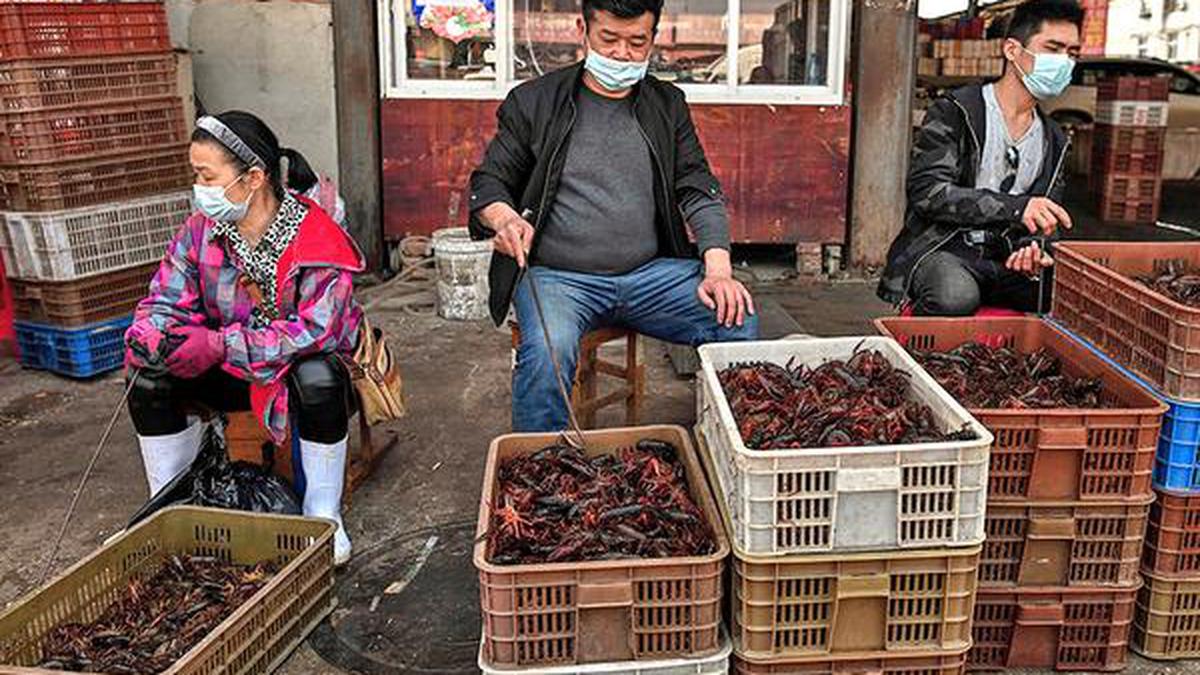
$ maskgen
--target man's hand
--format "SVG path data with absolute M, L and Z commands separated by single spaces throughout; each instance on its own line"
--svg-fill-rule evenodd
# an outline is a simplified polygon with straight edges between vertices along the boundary
M 1043 269 L 1051 266 L 1055 263 L 1052 258 L 1041 249 L 1036 242 L 1028 245 L 1012 253 L 1006 261 L 1006 266 L 1009 270 L 1035 277 L 1040 274 Z
M 751 294 L 740 282 L 733 278 L 729 252 L 718 248 L 710 248 L 705 253 L 705 277 L 697 289 L 697 293 L 702 303 L 716 312 L 718 323 L 727 327 L 743 325 L 747 314 L 754 315 L 755 311 Z
M 485 207 L 480 213 L 481 221 L 495 232 L 493 243 L 496 251 L 515 259 L 520 267 L 526 267 L 528 254 L 534 237 L 534 227 L 506 204 L 498 202 Z
M 1031 234 L 1053 235 L 1059 226 L 1069 229 L 1072 227 L 1072 221 L 1066 210 L 1049 198 L 1043 197 L 1033 197 L 1028 202 L 1022 217 L 1022 222 Z

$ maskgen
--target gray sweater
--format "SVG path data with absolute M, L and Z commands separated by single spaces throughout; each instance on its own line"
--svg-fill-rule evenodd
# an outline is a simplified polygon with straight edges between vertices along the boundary
M 596 274 L 612 275 L 630 272 L 658 255 L 655 221 L 654 176 L 651 153 L 633 113 L 631 99 L 607 99 L 583 87 L 577 97 L 577 116 L 567 144 L 565 164 L 555 199 L 546 216 L 534 263 L 559 269 Z M 712 247 L 729 249 L 729 226 L 724 204 L 700 191 L 690 190 L 678 200 L 702 252 Z

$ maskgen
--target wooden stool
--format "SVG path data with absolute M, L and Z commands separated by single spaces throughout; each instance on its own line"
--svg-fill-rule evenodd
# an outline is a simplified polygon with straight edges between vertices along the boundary
M 642 400 L 644 393 L 644 365 L 638 362 L 637 332 L 624 328 L 609 327 L 590 331 L 583 336 L 580 345 L 580 353 L 573 381 L 571 398 L 580 426 L 584 428 L 594 428 L 596 412 L 611 405 L 624 402 L 626 411 L 626 425 L 633 426 L 639 424 Z M 626 340 L 626 353 L 624 365 L 616 362 L 602 360 L 598 353 L 600 346 L 623 338 Z M 598 395 L 598 375 L 608 375 L 622 382 L 616 389 L 608 394 Z M 515 356 L 521 340 L 521 327 L 514 321 L 509 321 L 515 366 Z
M 282 445 L 277 446 L 273 444 L 268 433 L 249 411 L 225 413 L 228 421 L 225 431 L 227 450 L 230 461 L 244 461 L 263 466 L 273 459 L 273 471 L 288 480 L 290 484 L 295 485 L 290 435 Z M 395 445 L 398 439 L 393 434 L 388 442 L 378 446 L 373 443 L 371 428 L 360 423 L 357 441 L 349 440 L 342 502 L 345 508 L 350 507 L 352 494 L 372 473 L 381 457 Z

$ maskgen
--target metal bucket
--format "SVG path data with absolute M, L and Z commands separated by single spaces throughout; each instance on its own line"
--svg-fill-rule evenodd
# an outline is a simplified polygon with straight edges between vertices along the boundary
M 488 272 L 493 247 L 491 241 L 472 241 L 466 227 L 440 229 L 433 233 L 432 243 L 438 275 L 437 280 L 438 314 L 443 318 L 453 320 L 478 320 L 488 318 L 489 314 L 488 299 L 489 295 Z

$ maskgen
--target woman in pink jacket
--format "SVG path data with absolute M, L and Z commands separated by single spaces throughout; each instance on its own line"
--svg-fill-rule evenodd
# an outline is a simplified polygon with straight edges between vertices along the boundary
M 318 180 L 300 153 L 280 147 L 277 137 L 259 118 L 243 111 L 198 119 L 189 155 L 196 177 L 194 192 L 196 211 L 175 236 L 126 337 L 129 365 L 140 370 L 129 404 L 152 496 L 188 467 L 197 454 L 201 438 L 201 423 L 186 416 L 194 402 L 219 411 L 251 410 L 278 443 L 285 439 L 289 428 L 299 433 L 302 465 L 306 480 L 303 513 L 336 520 L 335 554 L 340 563 L 348 559 L 352 548 L 340 515 L 351 390 L 343 360 L 353 353 L 363 312 L 353 299 L 352 274 L 364 269 L 364 259 L 351 238 L 317 204 L 302 196 Z

